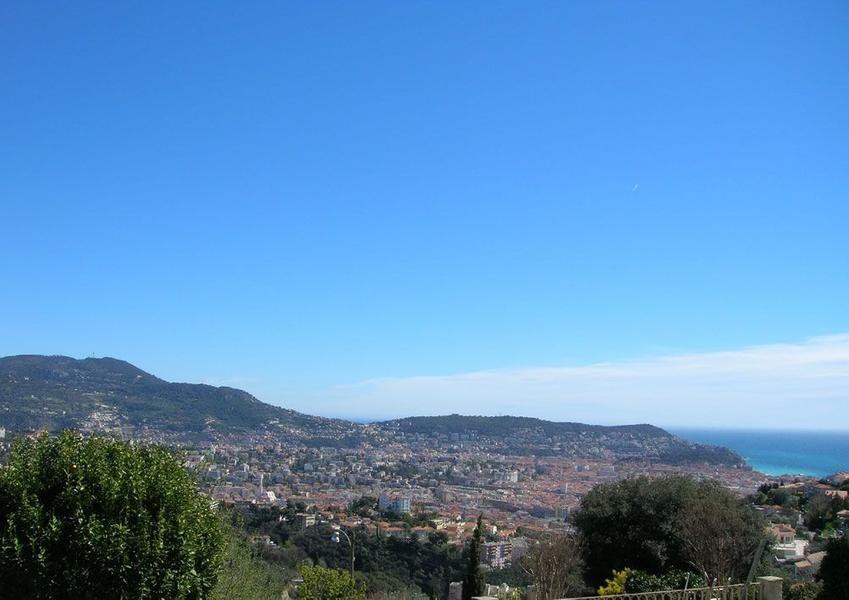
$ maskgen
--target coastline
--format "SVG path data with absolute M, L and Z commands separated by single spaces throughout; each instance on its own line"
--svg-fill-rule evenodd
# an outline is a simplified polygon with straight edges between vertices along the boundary
M 670 432 L 690 441 L 727 447 L 739 453 L 753 469 L 771 476 L 795 476 L 824 477 L 839 471 L 849 469 L 849 432 L 821 431 L 785 431 L 718 429 L 668 428 Z

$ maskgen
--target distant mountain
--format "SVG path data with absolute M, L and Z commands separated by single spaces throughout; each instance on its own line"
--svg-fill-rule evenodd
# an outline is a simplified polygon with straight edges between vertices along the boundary
M 165 381 L 122 360 L 111 358 L 76 359 L 65 356 L 22 355 L 0 358 L 0 426 L 13 431 L 79 429 L 86 431 L 161 434 L 189 439 L 231 434 L 265 433 L 283 440 L 299 440 L 311 446 L 334 446 L 355 447 L 364 443 L 379 446 L 391 440 L 416 442 L 422 437 L 439 446 L 472 440 L 490 452 L 517 455 L 588 457 L 621 460 L 655 460 L 669 464 L 700 462 L 731 465 L 744 463 L 740 456 L 726 448 L 690 443 L 652 425 L 601 426 L 554 422 L 533 418 L 505 416 L 490 417 L 453 415 L 432 417 L 413 417 L 365 425 L 313 416 L 263 403 L 249 393 L 235 388 Z
M 320 428 L 332 420 L 315 417 L 263 403 L 247 392 L 234 388 L 195 384 L 167 382 L 124 361 L 111 358 L 96 358 L 76 359 L 65 356 L 20 355 L 0 358 L 0 426 L 17 430 L 45 429 L 53 431 L 67 428 L 98 429 L 112 429 L 120 427 L 145 427 L 150 429 L 176 432 L 229 431 L 253 430 L 272 421 L 278 426 L 294 428 Z
M 414 436 L 448 436 L 453 439 L 490 440 L 489 450 L 506 454 L 531 454 L 537 456 L 564 456 L 626 460 L 654 460 L 667 464 L 706 463 L 728 465 L 740 465 L 746 463 L 740 455 L 727 448 L 689 442 L 658 427 L 646 424 L 611 426 L 589 425 L 571 422 L 553 422 L 535 418 L 507 416 L 467 416 L 455 414 L 443 416 L 410 417 L 379 423 L 387 430 Z
M 428 416 L 410 417 L 382 422 L 382 425 L 410 433 L 435 432 L 449 434 L 474 433 L 487 436 L 500 436 L 511 435 L 518 431 L 538 431 L 550 436 L 558 436 L 572 434 L 599 433 L 616 433 L 629 434 L 642 437 L 662 437 L 672 435 L 661 428 L 647 424 L 612 426 L 590 425 L 572 422 L 556 422 L 530 417 L 502 416 L 473 416 L 454 414 L 443 416 Z

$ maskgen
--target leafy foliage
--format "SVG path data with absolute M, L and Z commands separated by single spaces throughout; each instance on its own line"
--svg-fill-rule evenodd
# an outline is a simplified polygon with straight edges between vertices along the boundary
M 654 575 L 643 571 L 626 568 L 615 572 L 597 591 L 599 596 L 622 594 L 644 593 L 648 592 L 698 588 L 706 586 L 704 579 L 699 575 L 679 570 L 672 570 L 662 575 Z
M 828 541 L 826 551 L 827 553 L 823 560 L 816 578 L 822 582 L 822 591 L 819 600 L 849 600 L 849 538 L 834 538 Z
M 300 566 L 299 572 L 303 582 L 299 588 L 298 595 L 301 600 L 363 600 L 365 592 L 365 585 L 356 581 L 348 571 L 331 569 L 305 564 Z
M 822 584 L 815 582 L 793 582 L 788 578 L 784 578 L 784 590 L 783 597 L 787 600 L 817 600 L 822 592 Z
M 632 575 L 632 570 L 628 568 L 625 568 L 617 571 L 613 571 L 612 577 L 605 580 L 604 585 L 600 586 L 597 591 L 599 596 L 605 596 L 622 594 L 626 593 L 626 587 L 628 578 Z
M 837 497 L 833 498 L 825 495 L 816 495 L 809 499 L 805 504 L 804 517 L 806 526 L 812 530 L 823 530 L 830 526 L 833 528 L 837 523 L 837 513 L 842 510 L 849 508 L 849 500 L 844 500 Z
M 362 516 L 370 516 L 377 511 L 378 498 L 365 495 L 351 502 L 349 509 L 350 512 Z
M 691 570 L 696 565 L 713 577 L 741 577 L 749 567 L 751 557 L 765 532 L 757 515 L 729 492 L 714 482 L 697 482 L 684 476 L 668 476 L 655 479 L 639 477 L 597 486 L 582 500 L 581 509 L 573 520 L 583 539 L 586 581 L 592 585 L 600 585 L 610 573 L 629 567 L 657 576 L 674 569 Z
M 57 438 L 42 436 L 36 440 L 22 439 L 15 444 L 8 467 L 0 470 L 0 588 L 9 598 L 51 598 L 198 599 L 207 598 L 216 581 L 221 557 L 222 535 L 217 514 L 176 459 L 164 449 L 95 438 L 84 438 L 68 431 Z
M 456 546 L 449 544 L 446 536 L 440 532 L 434 533 L 426 540 L 406 539 L 370 533 L 363 527 L 351 531 L 355 545 L 357 577 L 365 580 L 370 594 L 405 594 L 410 590 L 420 590 L 429 597 L 446 597 L 450 581 L 462 581 L 464 564 L 461 550 Z M 293 575 L 298 565 L 306 561 L 322 566 L 346 570 L 350 568 L 350 551 L 346 543 L 336 544 L 330 541 L 332 531 L 329 526 L 319 525 L 300 530 L 292 522 L 294 514 L 303 508 L 292 505 L 282 509 L 249 507 L 244 517 L 244 527 L 251 533 L 268 535 L 278 545 L 262 549 L 262 557 L 277 569 Z
M 660 576 L 649 574 L 644 571 L 632 570 L 626 580 L 625 589 L 627 593 L 637 593 L 672 590 L 699 588 L 707 585 L 703 577 L 694 573 L 674 569 Z
M 686 498 L 676 522 L 676 532 L 681 548 L 681 555 L 676 562 L 676 566 L 682 567 L 682 559 L 701 573 L 723 582 L 729 579 L 740 580 L 745 577 L 758 546 L 765 536 L 764 521 L 751 508 L 743 503 L 726 488 L 715 482 L 702 482 L 697 485 L 696 493 Z

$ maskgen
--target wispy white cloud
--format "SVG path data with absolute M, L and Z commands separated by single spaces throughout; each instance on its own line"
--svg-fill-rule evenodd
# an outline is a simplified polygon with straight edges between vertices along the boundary
M 649 422 L 664 425 L 787 428 L 816 428 L 849 429 L 849 333 L 811 338 L 799 343 L 761 345 L 730 351 L 675 355 L 638 360 L 575 366 L 482 371 L 447 375 L 373 379 L 352 385 L 336 388 L 332 394 L 318 400 L 324 412 L 350 416 L 406 416 L 416 414 L 512 414 L 597 423 L 622 423 Z

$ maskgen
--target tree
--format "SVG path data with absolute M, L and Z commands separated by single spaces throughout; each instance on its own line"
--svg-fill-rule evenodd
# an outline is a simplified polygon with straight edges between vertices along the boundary
M 370 516 L 376 509 L 378 502 L 377 498 L 365 495 L 351 502 L 349 509 L 351 513 L 357 514 L 361 516 Z
M 758 546 L 764 536 L 765 525 L 755 512 L 745 505 L 727 489 L 714 482 L 700 482 L 697 495 L 687 498 L 676 520 L 677 535 L 681 543 L 681 558 L 694 567 L 710 581 L 726 582 L 730 579 L 737 581 L 746 576 Z
M 696 485 L 693 480 L 680 476 L 671 476 L 654 479 L 642 476 L 594 487 L 583 499 L 580 510 L 573 520 L 582 538 L 582 547 L 584 551 L 585 579 L 593 587 L 599 586 L 615 571 L 621 571 L 627 567 L 657 574 L 674 567 L 684 568 L 683 564 L 671 564 L 681 553 L 680 542 L 675 533 L 676 518 L 687 498 L 696 495 Z
M 832 538 L 828 543 L 826 549 L 827 553 L 822 562 L 816 578 L 822 583 L 822 590 L 819 600 L 849 600 L 849 538 Z
M 825 495 L 819 495 L 811 498 L 805 505 L 805 523 L 808 528 L 812 530 L 823 530 L 827 525 L 835 516 L 834 504 L 831 498 Z
M 462 594 L 463 600 L 469 600 L 474 597 L 482 595 L 484 583 L 480 567 L 481 544 L 482 532 L 482 515 L 480 515 L 470 543 L 467 555 L 467 563 L 465 575 L 463 583 Z
M 595 487 L 582 501 L 579 513 L 575 515 L 574 522 L 580 533 L 584 550 L 585 578 L 590 585 L 598 586 L 613 572 L 628 568 L 645 571 L 652 575 L 661 575 L 673 569 L 709 571 L 711 577 L 738 577 L 748 569 L 747 561 L 765 533 L 752 509 L 736 499 L 731 493 L 713 482 L 697 482 L 687 477 L 674 475 L 659 478 L 637 477 Z
M 578 541 L 574 536 L 566 534 L 556 534 L 532 546 L 521 560 L 521 565 L 531 576 L 537 591 L 537 597 L 541 600 L 570 597 L 582 590 L 584 586 L 581 575 L 583 568 L 580 549 Z
M 299 567 L 299 572 L 303 581 L 298 590 L 298 597 L 302 600 L 363 600 L 365 592 L 365 586 L 357 582 L 348 571 L 332 569 L 304 564 Z
M 182 600 L 207 598 L 218 576 L 223 539 L 219 520 L 207 496 L 202 495 L 185 469 L 169 452 L 159 447 L 141 446 L 66 432 L 57 437 L 40 436 L 37 440 L 23 439 L 15 443 L 8 466 L 0 471 L 0 589 L 9 597 L 25 599 L 68 598 L 82 599 L 115 598 L 140 600 L 162 598 Z

